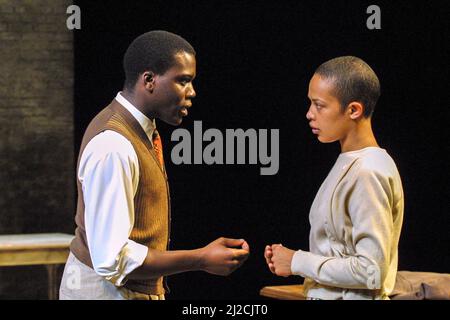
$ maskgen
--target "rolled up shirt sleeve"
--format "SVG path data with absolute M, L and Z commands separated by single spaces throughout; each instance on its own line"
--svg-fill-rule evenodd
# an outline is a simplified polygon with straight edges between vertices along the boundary
M 85 208 L 85 226 L 89 250 L 95 272 L 117 286 L 125 284 L 127 275 L 143 264 L 148 251 L 147 247 L 129 239 L 134 223 L 134 196 L 137 189 L 139 174 L 139 165 L 137 156 L 130 142 L 117 132 L 107 130 L 97 135 L 88 143 L 81 156 L 78 173 L 78 178 L 82 185 Z
M 376 289 L 384 281 L 391 257 L 391 247 L 393 239 L 392 200 L 392 192 L 388 179 L 371 170 L 361 170 L 354 182 L 350 185 L 348 195 L 342 200 L 348 202 L 348 214 L 352 223 L 352 243 L 355 253 L 346 255 L 342 257 L 332 256 L 323 256 L 309 252 L 300 250 L 294 253 L 291 265 L 292 274 L 310 278 L 321 284 L 336 287 L 359 289 Z

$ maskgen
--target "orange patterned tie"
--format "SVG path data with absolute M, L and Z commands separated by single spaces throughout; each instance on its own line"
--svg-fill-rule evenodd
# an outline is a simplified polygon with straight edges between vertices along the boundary
M 155 129 L 153 133 L 152 139 L 153 143 L 154 150 L 156 154 L 158 160 L 161 165 L 162 168 L 164 168 L 163 151 L 162 147 L 162 143 L 161 138 L 157 130 Z

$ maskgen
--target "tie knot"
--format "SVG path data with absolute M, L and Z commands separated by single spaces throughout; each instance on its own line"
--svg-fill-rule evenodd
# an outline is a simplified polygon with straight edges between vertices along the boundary
M 159 137 L 159 133 L 156 129 L 153 131 L 152 138 L 153 140 L 157 139 Z

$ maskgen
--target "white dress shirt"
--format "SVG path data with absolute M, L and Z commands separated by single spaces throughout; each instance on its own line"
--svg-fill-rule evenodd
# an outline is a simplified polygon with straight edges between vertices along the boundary
M 134 208 L 134 197 L 137 190 L 139 179 L 139 164 L 137 155 L 130 141 L 120 134 L 111 130 L 106 130 L 93 137 L 86 146 L 81 156 L 78 173 L 78 178 L 82 186 L 85 206 L 85 226 L 89 250 L 95 272 L 118 286 L 125 284 L 127 275 L 143 264 L 148 251 L 147 247 L 129 239 L 133 226 L 135 217 Z M 150 140 L 155 129 L 155 122 L 147 117 L 122 96 L 119 91 L 115 99 L 133 115 L 142 127 Z

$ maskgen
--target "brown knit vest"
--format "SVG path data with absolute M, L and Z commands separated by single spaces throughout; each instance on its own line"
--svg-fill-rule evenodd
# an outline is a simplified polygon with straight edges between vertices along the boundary
M 88 142 L 96 135 L 106 130 L 112 130 L 122 135 L 130 141 L 137 155 L 139 163 L 139 183 L 134 199 L 135 221 L 129 239 L 153 249 L 163 251 L 168 249 L 170 230 L 170 197 L 167 176 L 160 166 L 148 137 L 140 125 L 127 109 L 114 100 L 111 104 L 101 111 L 90 123 L 84 135 L 82 142 L 78 159 L 77 173 L 81 156 Z M 75 219 L 77 226 L 75 233 L 75 239 L 71 242 L 70 250 L 79 260 L 88 266 L 93 267 L 88 247 L 84 221 L 84 214 L 85 208 L 83 198 L 83 190 L 80 182 L 77 178 L 78 201 Z M 143 293 L 159 295 L 165 293 L 163 282 L 163 277 L 144 280 L 128 280 L 124 286 L 131 290 Z

